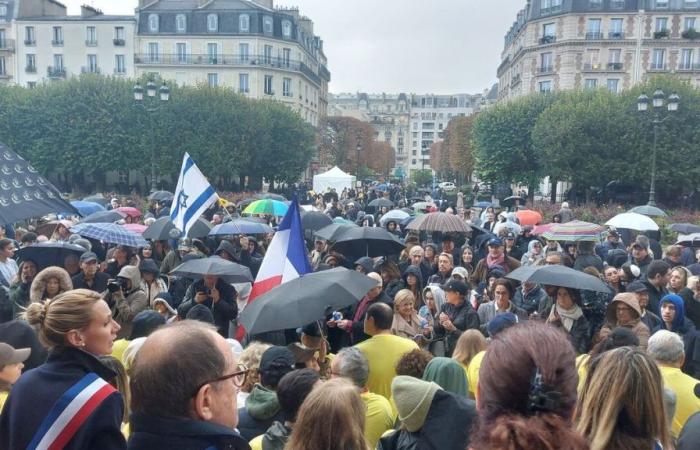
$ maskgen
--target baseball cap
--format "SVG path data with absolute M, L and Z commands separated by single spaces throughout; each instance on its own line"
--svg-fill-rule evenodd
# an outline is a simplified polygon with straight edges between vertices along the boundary
M 502 331 L 518 323 L 518 319 L 516 315 L 511 312 L 505 312 L 507 313 L 498 314 L 492 319 L 487 323 L 487 331 L 490 337 L 492 338 Z
M 488 241 L 488 246 L 494 246 L 496 247 L 503 246 L 503 242 L 500 238 L 494 237 Z
M 85 262 L 94 261 L 92 260 L 97 261 L 98 259 L 96 253 L 92 252 L 86 252 L 81 255 L 80 260 L 81 263 Z
M 632 245 L 633 249 L 634 247 L 641 248 L 647 250 L 649 249 L 649 241 L 648 237 L 644 236 L 637 236 L 637 237 Z
M 279 346 L 274 346 L 269 348 L 262 354 L 259 367 L 259 372 L 265 372 L 275 368 L 286 367 L 294 368 L 293 367 L 296 361 L 295 355 L 287 347 Z
M 466 268 L 459 266 L 453 268 L 452 272 L 452 276 L 457 275 L 458 275 L 465 279 L 468 277 L 468 272 Z
M 0 367 L 12 364 L 15 364 L 26 361 L 29 357 L 32 349 L 28 348 L 16 349 L 10 345 L 6 343 L 0 343 Z
M 642 282 L 638 281 L 632 281 L 634 282 L 629 283 L 626 288 L 626 292 L 635 293 L 641 292 L 648 291 L 648 289 L 646 285 Z
M 461 281 L 450 279 L 445 284 L 442 288 L 445 292 L 450 291 L 457 292 L 461 295 L 466 295 L 469 288 L 467 284 Z

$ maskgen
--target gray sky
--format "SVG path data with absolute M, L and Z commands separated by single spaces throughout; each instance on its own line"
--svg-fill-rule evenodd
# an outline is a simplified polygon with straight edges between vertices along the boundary
M 373 93 L 390 92 L 431 93 L 477 93 L 490 86 L 495 80 L 505 33 L 515 19 L 517 11 L 525 5 L 524 0 L 276 0 L 275 5 L 298 6 L 301 13 L 311 18 L 315 25 L 315 31 L 324 41 L 324 47 L 332 77 L 329 90 L 336 93 L 362 91 Z M 109 14 L 132 14 L 139 0 L 60 0 L 69 6 L 69 13 L 77 14 L 81 3 L 91 4 Z

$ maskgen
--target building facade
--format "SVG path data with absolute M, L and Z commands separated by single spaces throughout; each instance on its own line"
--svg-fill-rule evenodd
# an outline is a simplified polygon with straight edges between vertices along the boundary
M 316 126 L 320 118 L 327 114 L 330 73 L 327 68 L 327 60 L 323 51 L 323 41 L 313 33 L 313 21 L 301 15 L 297 9 L 274 8 L 272 0 L 139 0 L 137 15 L 136 52 L 135 56 L 136 76 L 153 73 L 182 85 L 204 83 L 214 86 L 228 86 L 251 98 L 276 100 L 284 103 L 296 111 L 308 122 Z
M 502 59 L 497 71 L 499 82 L 499 99 L 508 99 L 535 92 L 569 89 L 605 87 L 611 91 L 618 92 L 645 81 L 655 74 L 671 73 L 700 86 L 700 0 L 532 0 L 527 3 L 506 35 Z

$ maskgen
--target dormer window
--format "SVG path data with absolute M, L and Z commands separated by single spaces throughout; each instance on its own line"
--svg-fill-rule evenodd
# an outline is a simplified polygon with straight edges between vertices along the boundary
M 273 32 L 273 18 L 270 16 L 263 16 L 263 32 L 266 34 L 272 34 Z
M 149 30 L 151 32 L 158 32 L 159 30 L 159 16 L 156 14 L 150 14 L 148 18 Z
M 207 17 L 207 27 L 208 31 L 213 32 L 219 31 L 218 30 L 218 15 L 216 14 L 209 14 Z
M 282 21 L 282 29 L 283 37 L 288 38 L 292 37 L 291 36 L 292 30 L 292 26 L 291 21 L 287 20 L 283 20 L 285 21 Z
M 250 28 L 250 16 L 247 14 L 243 14 L 239 16 L 239 30 L 242 32 L 249 32 Z
M 177 14 L 176 17 L 176 28 L 177 32 L 185 32 L 186 30 L 186 16 L 183 14 Z

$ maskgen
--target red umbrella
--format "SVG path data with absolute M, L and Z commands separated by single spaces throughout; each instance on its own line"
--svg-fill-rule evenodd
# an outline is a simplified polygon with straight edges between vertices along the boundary
M 550 230 L 553 226 L 558 225 L 555 223 L 551 223 L 547 224 L 544 224 L 535 226 L 532 231 L 533 236 L 534 235 L 540 235 Z
M 129 223 L 121 225 L 128 230 L 138 234 L 141 235 L 145 232 L 144 231 L 149 227 L 147 226 L 142 224 L 134 223 Z
M 524 226 L 529 225 L 536 225 L 542 222 L 543 218 L 539 212 L 531 210 L 520 210 L 515 213 L 518 219 L 520 224 Z
M 141 211 L 134 207 L 120 207 L 115 209 L 115 210 L 123 213 L 133 218 L 138 218 L 142 216 L 142 215 Z

